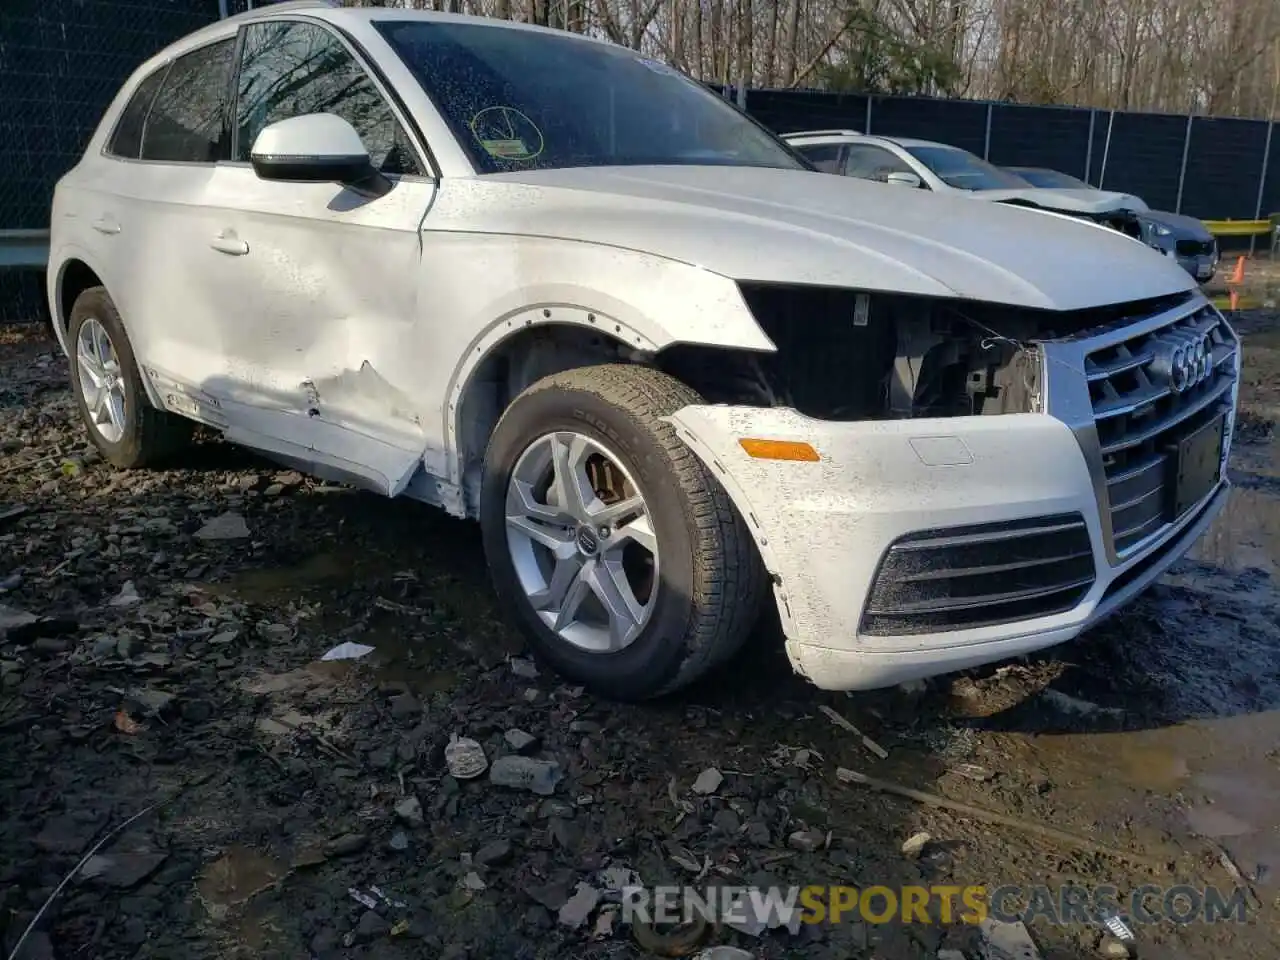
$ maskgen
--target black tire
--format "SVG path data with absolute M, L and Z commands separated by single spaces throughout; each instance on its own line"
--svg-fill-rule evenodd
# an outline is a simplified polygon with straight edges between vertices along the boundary
M 77 298 L 70 312 L 67 337 L 72 387 L 80 413 L 90 439 L 108 462 L 119 468 L 136 468 L 161 463 L 185 448 L 191 440 L 195 424 L 185 418 L 155 408 L 146 395 L 131 345 L 116 308 L 105 288 L 100 286 L 84 290 Z M 109 442 L 94 425 L 81 388 L 77 356 L 77 344 L 81 326 L 91 317 L 97 319 L 107 331 L 119 361 L 124 387 L 125 428 L 119 441 Z
M 496 425 L 487 450 L 480 509 L 484 547 L 497 594 L 522 629 L 536 655 L 563 676 L 609 698 L 632 701 L 647 699 L 678 689 L 736 654 L 758 619 L 767 578 L 750 533 L 719 482 L 677 436 L 674 427 L 660 419 L 689 404 L 704 402 L 693 390 L 662 372 L 640 366 L 602 365 L 557 373 L 533 384 L 513 401 Z M 571 430 L 608 445 L 643 489 L 661 554 L 660 585 L 649 621 L 631 645 L 612 653 L 589 653 L 563 640 L 540 620 L 519 584 L 507 543 L 505 500 L 510 476 L 521 454 L 534 441 L 557 429 Z

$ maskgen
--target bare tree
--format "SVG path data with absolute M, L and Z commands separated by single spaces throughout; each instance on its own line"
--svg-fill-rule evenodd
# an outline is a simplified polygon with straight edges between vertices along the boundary
M 1280 90 L 1280 0 L 830 0 L 346 0 L 352 4 L 434 9 L 526 21 L 604 38 L 665 61 L 699 80 L 769 87 L 812 86 L 880 92 L 956 95 L 1031 103 L 1072 104 L 1104 108 L 1270 117 Z

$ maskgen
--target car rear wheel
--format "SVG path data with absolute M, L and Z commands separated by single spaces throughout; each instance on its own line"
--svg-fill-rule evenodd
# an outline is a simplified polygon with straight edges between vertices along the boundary
M 564 372 L 535 383 L 514 400 L 495 429 L 488 448 L 481 509 L 484 544 L 495 587 L 541 659 L 563 675 L 603 695 L 628 700 L 651 698 L 685 685 L 737 651 L 758 617 L 766 579 L 749 533 L 721 486 L 661 418 L 702 398 L 678 381 L 650 368 L 608 364 Z
M 128 337 L 112 300 L 103 286 L 82 291 L 72 307 L 68 327 L 68 345 L 71 356 L 71 382 L 90 439 L 107 461 L 118 467 L 131 468 L 155 463 L 177 452 L 190 440 L 193 424 L 185 419 L 153 407 L 146 396 Z

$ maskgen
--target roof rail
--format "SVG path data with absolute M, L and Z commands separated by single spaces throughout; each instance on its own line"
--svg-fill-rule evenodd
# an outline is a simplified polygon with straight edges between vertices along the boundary
M 781 135 L 782 139 L 788 139 L 804 137 L 821 136 L 862 136 L 862 132 L 852 129 L 823 129 L 821 130 L 808 130 L 785 133 Z
M 341 0 L 285 0 L 285 2 L 267 3 L 260 0 L 247 0 L 247 11 L 222 18 L 231 21 L 265 12 L 269 10 L 273 12 L 279 10 L 285 11 L 323 8 L 325 9 L 338 8 L 342 6 Z

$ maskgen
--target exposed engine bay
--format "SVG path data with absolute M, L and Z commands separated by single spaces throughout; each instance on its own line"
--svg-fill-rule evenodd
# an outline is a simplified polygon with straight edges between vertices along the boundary
M 946 300 L 829 288 L 784 285 L 742 284 L 744 296 L 757 321 L 779 349 L 773 355 L 682 349 L 658 358 L 664 369 L 696 386 L 710 402 L 792 407 L 806 416 L 829 421 L 988 415 L 1039 410 L 1041 390 L 1038 342 L 1064 337 L 1169 307 L 1169 300 L 1139 302 L 1074 312 L 1054 312 L 958 300 Z

